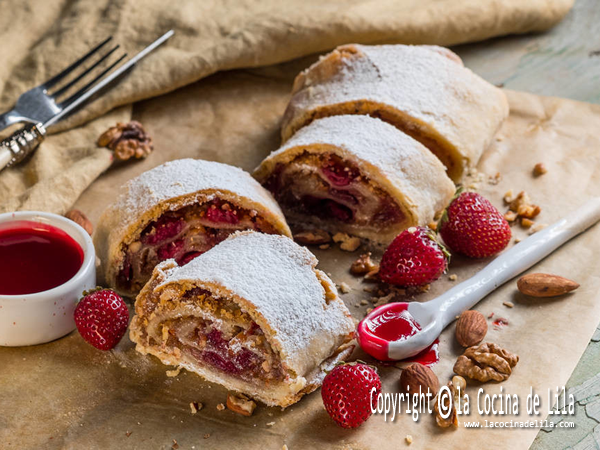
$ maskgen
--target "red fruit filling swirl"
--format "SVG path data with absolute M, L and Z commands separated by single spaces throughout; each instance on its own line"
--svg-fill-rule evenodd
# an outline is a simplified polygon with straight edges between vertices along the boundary
M 244 209 L 222 200 L 217 199 L 206 203 L 187 206 L 175 211 L 166 212 L 159 218 L 145 227 L 136 241 L 124 247 L 125 258 L 117 279 L 118 286 L 124 290 L 140 290 L 150 277 L 153 269 L 159 262 L 173 258 L 182 266 L 225 239 L 235 231 L 251 229 L 271 234 L 276 233 L 275 229 L 254 211 Z
M 153 344 L 173 349 L 177 348 L 187 358 L 201 365 L 208 365 L 217 370 L 231 376 L 253 383 L 258 379 L 266 381 L 280 381 L 284 376 L 279 360 L 266 339 L 262 330 L 246 313 L 241 311 L 238 306 L 230 302 L 218 300 L 205 291 L 195 289 L 187 292 L 180 300 L 181 303 L 190 303 L 197 307 L 201 303 L 205 312 L 214 314 L 217 320 L 213 321 L 195 316 L 180 317 L 164 320 L 158 327 L 162 335 L 159 343 L 155 338 Z M 153 311 L 157 304 L 153 302 L 148 311 Z
M 312 154 L 305 152 L 286 165 L 279 164 L 265 183 L 265 187 L 270 190 L 283 208 L 289 212 L 314 216 L 322 220 L 332 221 L 340 223 L 379 227 L 399 223 L 404 217 L 401 211 L 390 195 L 372 183 L 366 176 L 362 175 L 357 167 L 334 154 Z

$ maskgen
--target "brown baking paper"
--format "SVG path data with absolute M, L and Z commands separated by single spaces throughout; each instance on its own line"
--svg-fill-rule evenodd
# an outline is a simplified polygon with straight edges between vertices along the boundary
M 285 443 L 289 449 L 325 448 L 380 449 L 404 448 L 406 434 L 413 437 L 411 448 L 528 448 L 538 429 L 439 429 L 427 413 L 416 422 L 405 412 L 390 423 L 377 414 L 357 430 L 342 430 L 326 415 L 318 390 L 285 411 L 260 405 L 252 417 L 244 417 L 227 410 L 219 411 L 216 406 L 226 401 L 226 390 L 185 371 L 174 377 L 166 376 L 167 368 L 154 357 L 138 355 L 127 337 L 111 352 L 101 352 L 84 343 L 76 332 L 49 344 L 22 348 L 0 348 L 0 442 L 7 448 L 170 448 L 176 441 L 180 448 L 280 448 Z M 92 184 L 76 205 L 96 221 L 104 207 L 113 200 L 121 183 L 146 170 L 172 158 L 194 157 L 220 161 L 251 170 L 279 143 L 279 124 L 295 73 L 312 61 L 305 60 L 259 70 L 222 73 L 165 96 L 138 104 L 133 116 L 144 124 L 155 139 L 155 152 L 146 160 L 113 167 Z M 548 224 L 567 215 L 600 189 L 600 106 L 508 91 L 512 113 L 478 167 L 484 177 L 477 189 L 501 209 L 503 192 L 526 190 L 542 209 L 538 222 Z M 558 274 L 578 281 L 582 286 L 572 295 L 551 299 L 530 299 L 519 294 L 512 280 L 475 307 L 486 315 L 506 318 L 510 324 L 499 331 L 491 325 L 486 339 L 519 354 L 520 360 L 509 380 L 501 384 L 489 383 L 482 385 L 489 396 L 499 391 L 518 395 L 524 419 L 526 397 L 532 385 L 542 400 L 542 420 L 548 411 L 547 389 L 565 384 L 596 327 L 600 311 L 598 296 L 600 282 L 595 270 L 600 238 L 600 226 L 576 238 L 531 270 Z M 350 264 L 361 252 L 346 253 L 334 248 L 314 251 L 323 269 L 338 283 L 347 282 L 353 290 L 341 296 L 357 319 L 364 317 L 367 306 L 359 303 L 372 295 L 362 290 L 369 285 L 347 273 Z M 431 299 L 482 268 L 487 263 L 455 257 L 446 276 L 431 285 L 431 291 L 414 297 L 415 302 Z M 461 351 L 455 342 L 453 324 L 440 336 L 440 362 L 433 367 L 443 385 L 450 379 L 454 362 Z M 384 392 L 397 392 L 400 368 L 379 366 Z M 467 391 L 472 399 L 470 421 L 478 420 L 476 394 L 480 384 L 471 383 Z M 542 161 L 549 173 L 534 179 L 531 168 Z M 189 402 L 201 402 L 205 407 L 192 415 Z M 488 184 L 487 175 L 502 174 L 498 185 Z M 525 238 L 528 233 L 518 226 L 513 227 L 514 237 Z M 512 416 L 487 416 L 488 420 L 511 420 Z M 449 273 L 458 275 L 456 283 L 448 280 Z M 515 304 L 512 309 L 503 305 L 507 300 Z M 373 361 L 358 351 L 358 357 Z

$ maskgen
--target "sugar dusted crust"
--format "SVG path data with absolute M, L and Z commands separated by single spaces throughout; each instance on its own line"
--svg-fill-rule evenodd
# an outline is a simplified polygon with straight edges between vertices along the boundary
M 169 162 L 150 170 L 131 180 L 122 187 L 122 192 L 114 203 L 105 210 L 100 219 L 94 235 L 94 242 L 97 254 L 102 262 L 101 270 L 108 285 L 118 290 L 125 295 L 134 295 L 138 292 L 120 289 L 117 285 L 117 275 L 122 267 L 125 254 L 124 249 L 137 239 L 146 226 L 168 211 L 176 211 L 189 205 L 200 204 L 216 199 L 221 199 L 246 209 L 256 211 L 276 232 L 291 237 L 290 230 L 278 205 L 269 193 L 246 172 L 236 167 L 216 162 L 190 159 L 183 159 Z
M 346 116 L 334 116 L 316 120 L 300 130 L 280 148 L 267 157 L 256 170 L 253 175 L 264 185 L 279 165 L 289 164 L 303 154 L 334 154 L 357 167 L 365 178 L 391 196 L 403 213 L 404 220 L 384 229 L 374 230 L 367 227 L 336 225 L 329 228 L 331 232 L 342 231 L 380 243 L 387 244 L 402 230 L 411 226 L 427 224 L 445 208 L 455 191 L 454 185 L 445 172 L 445 168 L 436 157 L 421 144 L 391 125 L 380 120 L 366 116 L 350 115 Z M 328 228 L 327 223 L 319 223 L 309 217 L 287 216 L 293 222 L 299 220 L 322 227 Z
M 443 47 L 395 45 L 367 46 L 352 44 L 341 46 L 298 75 L 295 81 L 290 102 L 284 115 L 282 127 L 282 137 L 285 142 L 299 129 L 316 119 L 333 115 L 354 114 L 372 115 L 390 123 L 418 140 L 431 150 L 447 166 L 449 176 L 456 182 L 460 181 L 465 167 L 475 165 L 508 114 L 509 107 L 504 93 L 463 66 L 459 57 Z
M 316 268 L 317 261 L 311 253 L 286 237 L 246 231 L 237 233 L 181 268 L 172 259 L 156 266 L 152 278 L 136 298 L 136 313 L 130 325 L 130 338 L 137 344 L 136 349 L 141 352 L 155 355 L 164 363 L 183 367 L 225 387 L 248 395 L 269 405 L 286 407 L 296 402 L 305 394 L 319 387 L 327 369 L 352 352 L 355 322 L 338 295 L 335 286 L 327 276 Z M 235 324 L 241 327 L 250 320 L 259 327 L 259 334 L 267 339 L 262 353 L 276 355 L 276 361 L 270 361 L 269 367 L 281 367 L 281 375 L 267 383 L 259 379 L 245 380 L 188 357 L 186 352 L 166 345 L 157 331 L 166 318 L 189 317 L 192 321 L 195 316 L 210 317 L 223 328 Z M 218 307 L 196 296 L 191 303 L 181 300 L 191 289 L 201 289 L 217 301 Z

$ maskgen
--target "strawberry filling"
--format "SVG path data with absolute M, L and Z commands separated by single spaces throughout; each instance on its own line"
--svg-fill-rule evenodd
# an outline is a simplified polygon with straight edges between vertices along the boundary
M 201 304 L 208 318 L 195 316 L 178 316 L 161 321 L 157 329 L 160 336 L 161 346 L 176 348 L 194 362 L 209 366 L 225 374 L 250 382 L 258 380 L 269 381 L 278 381 L 284 378 L 283 370 L 277 357 L 266 339 L 262 330 L 251 318 L 232 302 L 217 300 L 206 291 L 197 288 L 185 293 L 179 301 L 192 304 L 197 307 Z M 153 302 L 148 311 L 155 311 L 157 304 Z
M 145 227 L 134 242 L 124 247 L 124 261 L 117 278 L 118 286 L 124 290 L 140 290 L 150 277 L 153 269 L 159 262 L 172 258 L 180 265 L 184 265 L 220 242 L 236 231 L 249 229 L 269 233 L 275 233 L 275 229 L 254 211 L 244 209 L 222 200 L 216 199 L 206 203 L 190 205 L 175 211 L 169 211 Z
M 353 164 L 333 154 L 317 155 L 305 152 L 286 165 L 279 164 L 264 185 L 270 190 L 288 215 L 301 217 L 308 215 L 322 221 L 376 228 L 398 223 L 404 219 L 404 215 L 391 196 L 375 185 Z

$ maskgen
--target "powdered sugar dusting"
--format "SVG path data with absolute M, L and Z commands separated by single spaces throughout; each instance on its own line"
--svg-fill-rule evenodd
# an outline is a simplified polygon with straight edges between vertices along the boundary
M 307 250 L 286 237 L 252 232 L 238 232 L 186 265 L 168 270 L 166 279 L 156 288 L 160 289 L 170 284 L 191 281 L 202 287 L 209 283 L 216 284 L 250 302 L 275 332 L 273 339 L 278 342 L 287 364 L 300 376 L 313 369 L 329 356 L 342 344 L 348 340 L 348 336 L 354 329 L 354 323 L 348 310 L 338 297 L 327 302 L 325 298 L 325 291 L 315 272 L 316 258 Z
M 305 82 L 294 95 L 286 113 L 288 125 L 301 118 L 305 112 L 317 109 L 321 106 L 356 101 L 367 100 L 385 104 L 428 124 L 454 145 L 468 162 L 475 164 L 499 127 L 508 114 L 508 104 L 503 92 L 458 63 L 449 50 L 433 46 L 386 45 L 376 46 L 350 45 L 338 49 L 354 49 L 359 52 L 342 59 L 336 71 L 327 78 L 323 78 L 323 71 L 317 69 L 320 64 L 326 63 L 327 57 L 316 63 L 304 72 Z
M 274 163 L 292 149 L 301 148 L 311 152 L 311 147 L 320 144 L 338 148 L 341 157 L 353 160 L 361 170 L 377 183 L 386 180 L 404 196 L 404 203 L 410 211 L 414 211 L 418 222 L 427 223 L 433 218 L 434 214 L 442 210 L 453 195 L 455 188 L 453 183 L 446 174 L 444 165 L 428 150 L 421 144 L 393 126 L 378 119 L 367 116 L 353 115 L 342 115 L 319 119 L 298 131 L 279 149 L 271 154 L 262 164 Z
M 168 162 L 144 173 L 128 182 L 124 187 L 124 191 L 116 201 L 114 208 L 120 210 L 124 213 L 122 226 L 126 227 L 130 224 L 136 222 L 141 214 L 159 203 L 167 200 L 207 190 L 228 191 L 244 197 L 250 198 L 266 205 L 269 209 L 281 214 L 279 207 L 271 195 L 246 172 L 239 168 L 218 162 L 190 159 L 182 159 Z

